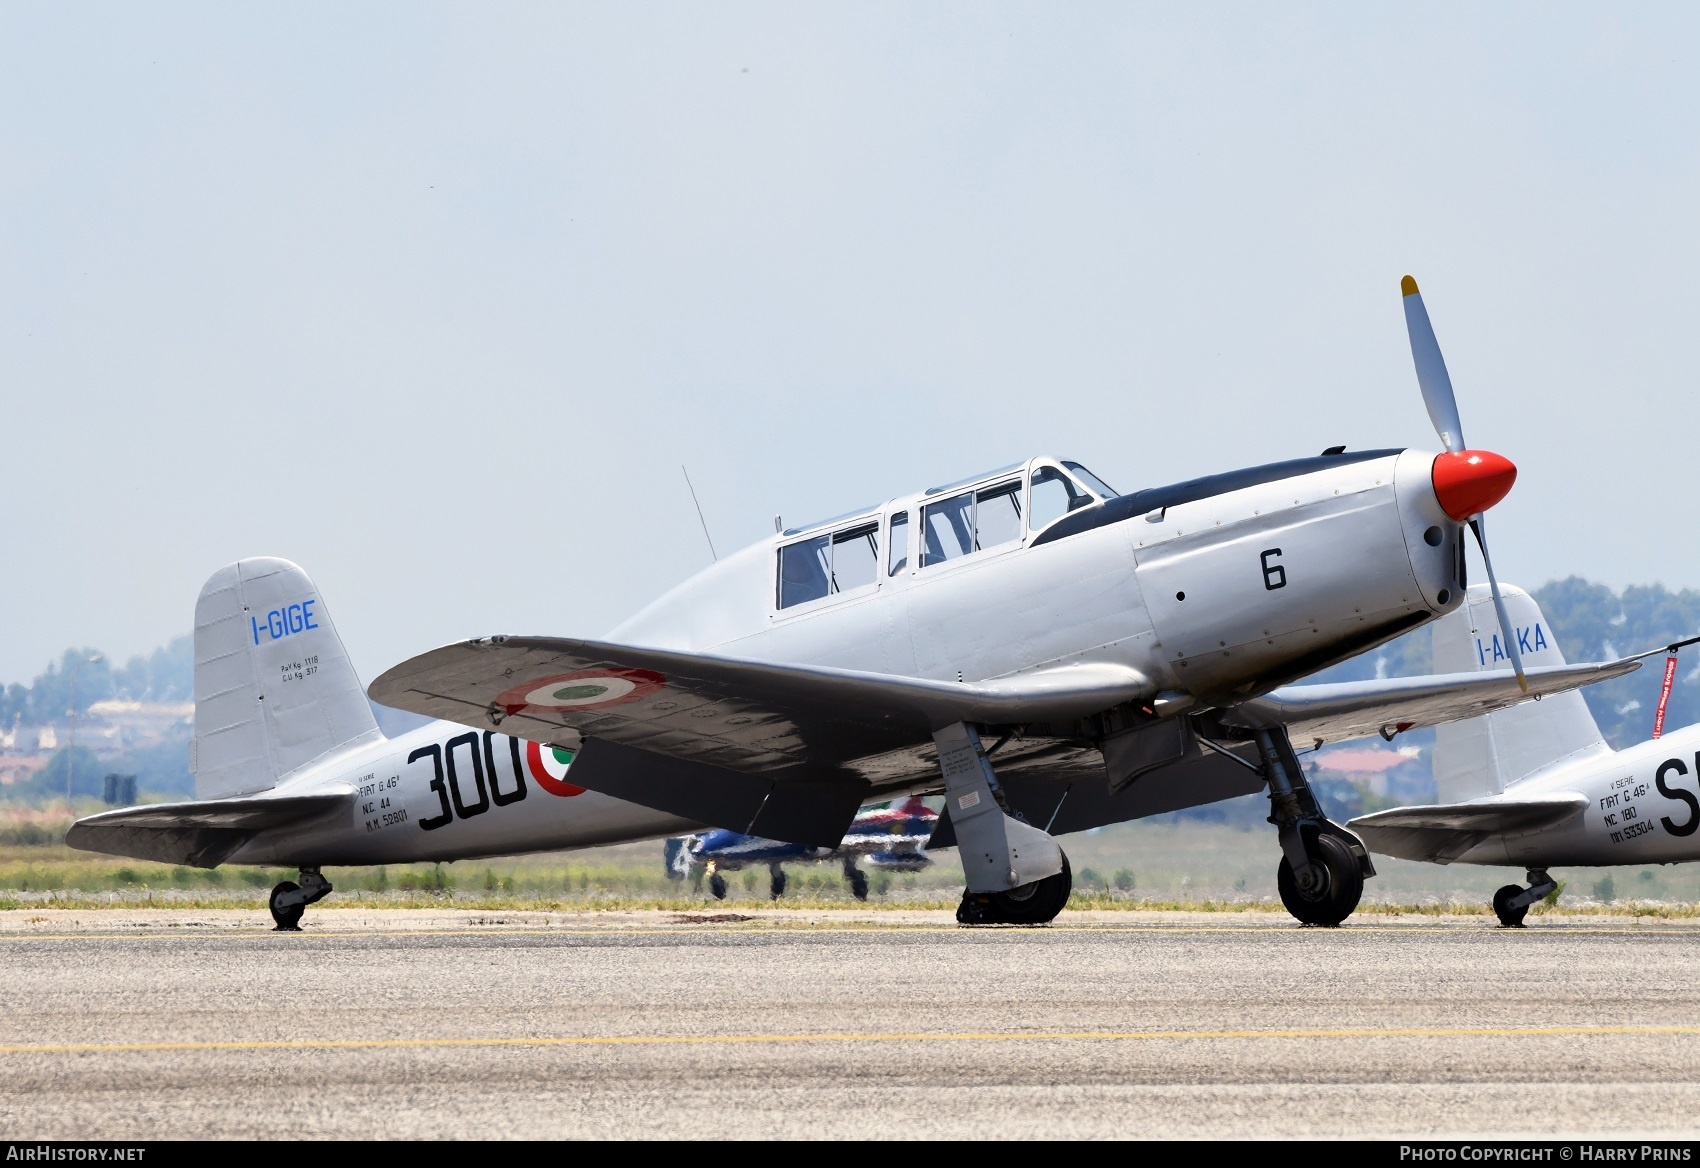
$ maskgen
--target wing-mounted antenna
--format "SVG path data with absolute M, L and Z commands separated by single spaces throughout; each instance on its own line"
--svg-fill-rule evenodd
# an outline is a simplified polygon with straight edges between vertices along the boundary
M 684 476 L 699 518 L 707 542 L 710 548 L 712 558 L 716 563 L 718 558 L 700 504 L 684 464 L 681 464 L 681 470 Z

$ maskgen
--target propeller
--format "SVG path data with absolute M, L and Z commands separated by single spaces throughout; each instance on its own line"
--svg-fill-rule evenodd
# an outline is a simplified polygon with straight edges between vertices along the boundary
M 1453 520 L 1469 524 L 1482 555 L 1505 647 L 1521 690 L 1529 691 L 1518 646 L 1488 550 L 1483 512 L 1506 496 L 1515 480 L 1517 468 L 1508 460 L 1492 452 L 1470 450 L 1465 443 L 1454 390 L 1431 323 L 1415 280 L 1407 274 L 1401 281 L 1404 310 L 1416 372 L 1425 407 L 1446 451 L 1435 459 L 1432 475 L 1435 493 L 1443 509 Z

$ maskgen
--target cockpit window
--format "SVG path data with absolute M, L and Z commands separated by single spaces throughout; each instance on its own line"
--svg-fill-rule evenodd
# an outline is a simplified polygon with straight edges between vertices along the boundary
M 1071 461 L 1064 461 L 1063 466 L 1073 473 L 1090 489 L 1104 499 L 1116 498 L 1119 494 L 1081 464 Z
M 1030 530 L 1038 532 L 1069 512 L 1096 502 L 1093 496 L 1083 489 L 1069 476 L 1054 466 L 1042 465 L 1034 469 L 1031 482 Z
M 780 548 L 779 605 L 781 609 L 823 598 L 829 594 L 830 552 L 830 536 L 821 536 Z
M 1017 479 L 980 490 L 976 496 L 975 522 L 976 550 L 982 550 L 1021 539 L 1021 481 Z
M 876 583 L 878 576 L 878 522 L 872 522 L 835 533 L 832 538 L 832 592 L 846 592 Z
M 926 567 L 965 555 L 974 550 L 972 521 L 973 493 L 967 492 L 936 503 L 930 504 L 923 509 L 922 532 L 924 543 L 920 566 Z
M 818 536 L 782 547 L 779 551 L 779 588 L 778 607 L 783 609 L 870 585 L 876 582 L 878 574 L 878 525 L 877 521 L 855 525 L 833 533 Z
M 923 539 L 921 567 L 926 567 L 978 551 L 1017 541 L 1021 535 L 1021 481 L 1016 479 L 952 497 L 923 507 L 921 532 Z

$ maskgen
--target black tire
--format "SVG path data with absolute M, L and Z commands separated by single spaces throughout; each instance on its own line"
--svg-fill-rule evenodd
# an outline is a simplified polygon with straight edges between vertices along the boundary
M 1317 855 L 1314 860 L 1323 870 L 1323 879 L 1312 889 L 1302 890 L 1288 860 L 1283 856 L 1278 868 L 1278 888 L 1283 904 L 1293 916 L 1303 924 L 1333 927 L 1344 921 L 1357 907 L 1363 891 L 1363 875 L 1357 858 L 1345 842 L 1334 836 L 1323 834 L 1317 837 Z
M 1522 887 L 1514 884 L 1501 887 L 1493 896 L 1493 908 L 1502 926 L 1506 928 L 1522 928 L 1530 906 L 1526 905 L 1519 908 L 1511 908 L 1509 901 L 1527 891 Z
M 773 869 L 770 886 L 771 898 L 777 900 L 783 896 L 787 883 L 787 877 L 782 869 Z
M 869 892 L 869 883 L 867 875 L 857 868 L 849 874 L 850 889 L 854 898 L 860 901 L 867 900 Z
M 1072 891 L 1072 874 L 1068 858 L 1063 854 L 1061 872 L 1015 889 L 990 895 L 990 908 L 997 923 L 1024 925 L 1044 924 L 1053 920 L 1066 906 Z
M 717 872 L 709 878 L 710 891 L 714 897 L 719 900 L 725 899 L 729 887 L 724 877 Z
M 276 926 L 276 931 L 299 931 L 299 923 L 305 913 L 306 904 L 283 906 L 279 905 L 279 897 L 284 894 L 299 891 L 299 886 L 293 882 L 285 881 L 275 886 L 270 895 L 269 907 Z

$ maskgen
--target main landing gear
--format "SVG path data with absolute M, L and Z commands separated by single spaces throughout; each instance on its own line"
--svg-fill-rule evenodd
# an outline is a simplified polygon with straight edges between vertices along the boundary
M 1283 855 L 1278 868 L 1277 883 L 1282 902 L 1292 916 L 1304 924 L 1328 927 L 1337 926 L 1352 914 L 1360 901 L 1365 879 L 1376 874 L 1367 852 L 1355 835 L 1327 819 L 1306 781 L 1284 726 L 1254 731 L 1271 805 L 1270 822 L 1276 825 Z
M 1066 905 L 1071 891 L 1071 874 L 1066 857 L 1053 837 L 1012 815 L 974 727 L 959 722 L 933 734 L 944 780 L 947 808 L 964 870 L 966 889 L 956 915 L 962 925 L 1040 925 L 1054 919 Z
M 866 901 L 869 893 L 869 883 L 867 875 L 856 866 L 855 857 L 847 855 L 843 860 L 843 868 L 844 876 L 849 885 L 853 897 L 859 901 Z
M 783 897 L 788 881 L 781 865 L 773 862 L 770 866 L 770 892 L 772 899 L 777 900 Z M 711 864 L 709 868 L 709 887 L 714 898 L 722 900 L 726 898 L 728 891 L 728 884 L 724 876 Z
M 300 931 L 299 924 L 308 905 L 315 903 L 332 892 L 333 888 L 317 867 L 301 868 L 300 883 L 285 881 L 278 884 L 271 892 L 269 905 L 275 924 L 275 931 Z
M 1545 869 L 1528 869 L 1527 876 L 1530 886 L 1526 889 L 1514 884 L 1501 887 L 1493 896 L 1493 908 L 1503 928 L 1524 928 L 1523 922 L 1530 907 L 1556 890 L 1557 885 Z

